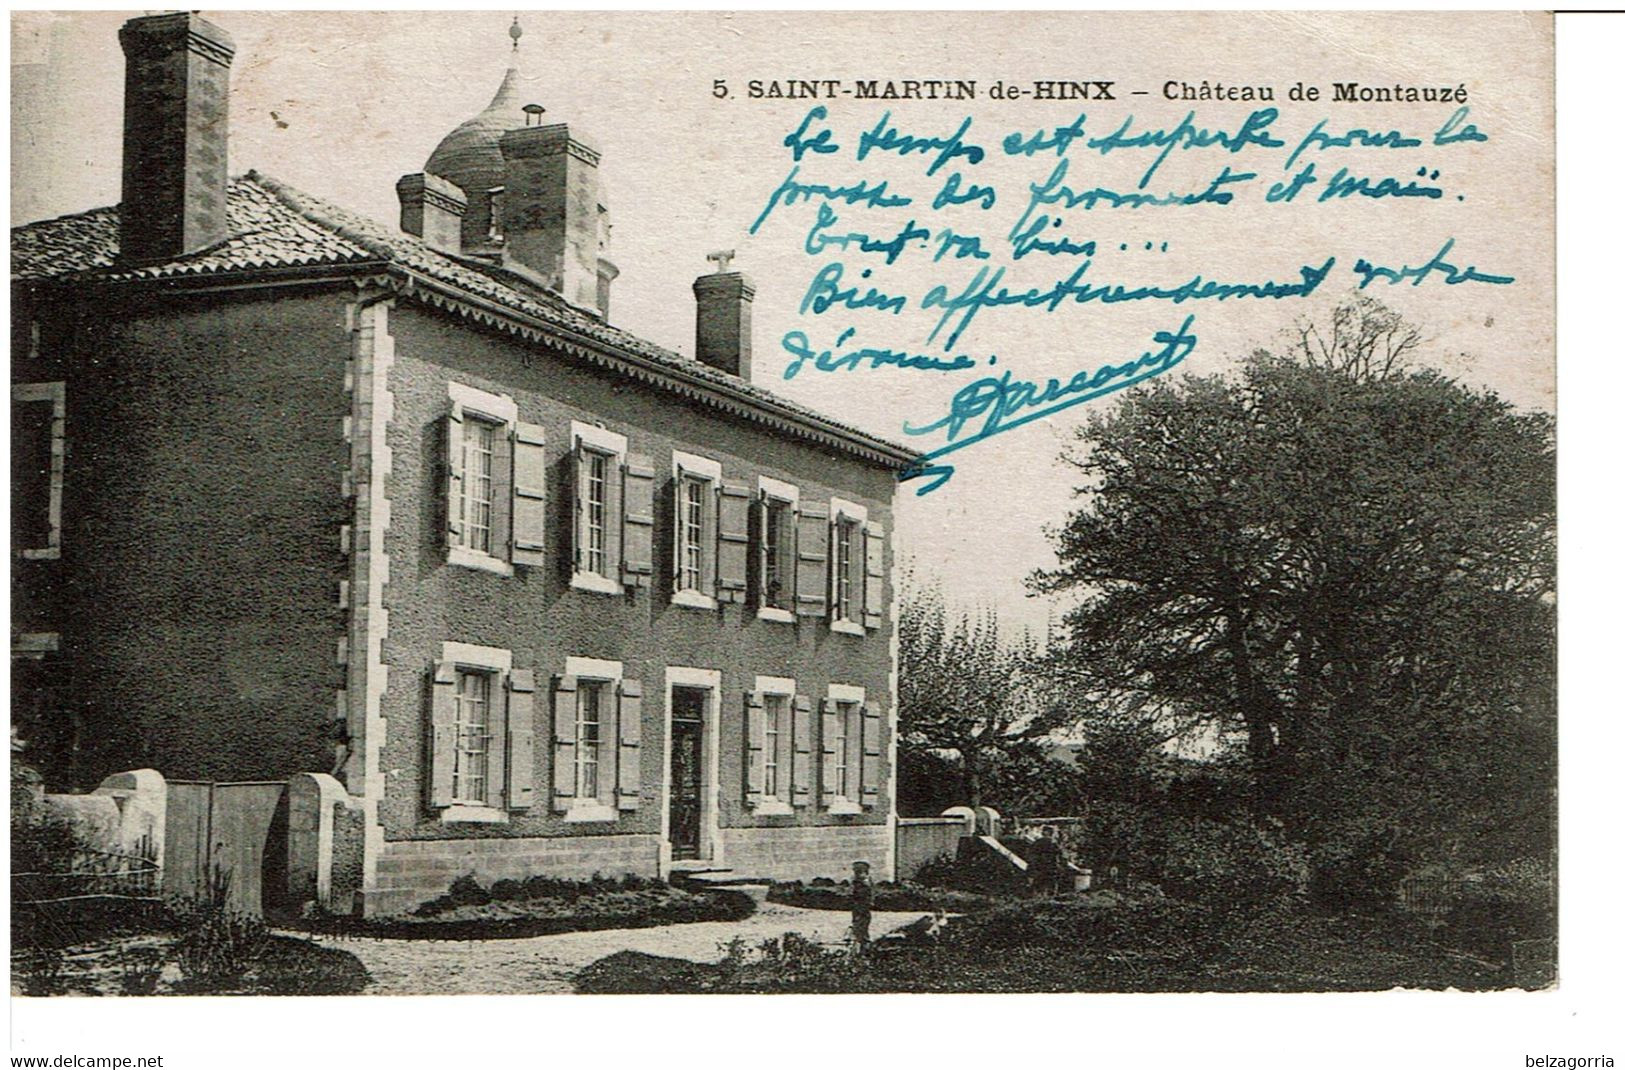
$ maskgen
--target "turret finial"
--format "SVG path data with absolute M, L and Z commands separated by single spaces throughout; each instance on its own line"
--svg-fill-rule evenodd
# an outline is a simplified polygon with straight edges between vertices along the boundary
M 513 47 L 516 51 L 519 46 L 519 42 L 524 32 L 517 14 L 507 32 L 513 41 Z

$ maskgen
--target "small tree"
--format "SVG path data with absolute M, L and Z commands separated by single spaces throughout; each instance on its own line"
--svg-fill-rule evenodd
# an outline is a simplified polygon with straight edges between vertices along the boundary
M 950 610 L 937 584 L 921 584 L 911 570 L 904 575 L 900 624 L 899 714 L 901 746 L 916 752 L 953 752 L 960 761 L 966 802 L 973 806 L 982 805 L 994 764 L 1004 758 L 1035 750 L 1035 742 L 1054 728 L 1056 720 L 1034 667 L 1039 650 L 1029 634 L 1012 640 L 1003 635 L 996 615 L 985 607 L 972 612 Z

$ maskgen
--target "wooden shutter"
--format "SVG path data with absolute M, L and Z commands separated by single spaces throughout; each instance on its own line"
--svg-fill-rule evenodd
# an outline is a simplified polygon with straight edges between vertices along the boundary
M 829 570 L 829 516 L 827 508 L 821 505 L 803 504 L 795 516 L 797 549 L 795 610 L 798 616 L 821 617 L 826 616 L 826 600 Z
M 880 627 L 884 618 L 884 534 L 880 523 L 868 522 L 864 529 L 865 560 L 863 594 L 863 621 L 865 628 L 872 630 Z
M 451 805 L 453 797 L 453 780 L 457 741 L 455 718 L 455 702 L 457 675 L 455 662 L 438 660 L 434 665 L 431 683 L 431 715 L 430 719 L 427 791 L 427 802 L 430 807 L 442 808 Z
M 838 720 L 840 712 L 837 702 L 830 697 L 822 701 L 820 733 L 821 754 L 820 803 L 827 808 L 836 800 L 836 757 L 835 742 L 838 731 Z
M 745 598 L 749 565 L 749 518 L 751 498 L 749 489 L 745 486 L 724 483 L 718 491 L 717 590 L 718 600 L 724 602 L 743 602 Z
M 623 679 L 619 685 L 617 768 L 617 806 L 620 811 L 634 811 L 639 808 L 641 775 L 641 731 L 642 719 L 641 702 L 642 694 L 640 681 Z
M 552 775 L 553 795 L 553 808 L 558 811 L 568 810 L 575 794 L 576 723 L 577 679 L 574 675 L 562 674 L 554 677 L 554 686 L 552 699 L 553 721 Z
M 507 808 L 514 810 L 527 809 L 533 805 L 534 756 L 534 672 L 529 669 L 513 669 L 508 675 L 507 729 Z
M 462 546 L 462 490 L 463 486 L 462 455 L 464 414 L 460 403 L 454 401 L 444 423 L 442 464 L 445 475 L 443 484 L 445 527 L 445 542 L 448 547 Z
M 812 730 L 813 722 L 811 701 L 807 696 L 796 695 L 793 702 L 792 747 L 792 805 L 805 806 L 811 801 L 812 762 Z
M 520 422 L 514 430 L 512 475 L 512 522 L 511 559 L 514 564 L 538 567 L 544 565 L 546 480 L 545 435 L 541 426 Z
M 874 808 L 879 802 L 883 766 L 882 737 L 883 728 L 879 704 L 871 702 L 863 705 L 861 734 L 862 744 L 862 754 L 860 771 L 861 799 L 862 805 L 867 808 Z
M 685 469 L 679 464 L 674 464 L 671 546 L 671 589 L 673 593 L 683 590 L 682 583 L 683 573 Z
M 651 459 L 646 455 L 632 454 L 627 457 L 624 469 L 622 508 L 624 520 L 622 582 L 627 587 L 649 587 L 653 569 L 654 493 L 654 469 Z
M 747 742 L 745 800 L 748 805 L 755 807 L 762 803 L 765 784 L 765 714 L 764 699 L 761 692 L 748 692 L 745 696 L 745 722 Z

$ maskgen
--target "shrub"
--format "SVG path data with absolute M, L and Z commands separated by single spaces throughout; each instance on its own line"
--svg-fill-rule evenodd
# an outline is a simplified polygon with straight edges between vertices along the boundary
M 217 865 L 211 870 L 208 887 L 203 897 L 179 902 L 172 907 L 180 932 L 175 948 L 177 962 L 189 988 L 208 990 L 237 982 L 264 951 L 270 938 L 269 928 L 260 917 L 232 910 L 229 904 L 230 872 Z
M 1555 937 L 1556 921 L 1554 905 L 1549 901 L 1532 900 L 1524 890 L 1488 884 L 1464 891 L 1445 916 L 1442 937 L 1449 944 L 1497 962 L 1510 962 L 1512 943 L 1519 941 Z
M 139 947 L 126 950 L 117 961 L 119 990 L 123 995 L 142 996 L 155 994 L 166 960 L 163 950 L 155 947 Z
M 1299 900 L 1304 894 L 1309 878 L 1307 855 L 1301 846 L 1286 841 L 1279 827 L 1238 820 L 1219 822 L 1200 819 L 1180 819 L 1169 822 L 1167 839 L 1158 875 L 1161 885 L 1169 894 L 1192 901 L 1222 905 L 1253 906 Z

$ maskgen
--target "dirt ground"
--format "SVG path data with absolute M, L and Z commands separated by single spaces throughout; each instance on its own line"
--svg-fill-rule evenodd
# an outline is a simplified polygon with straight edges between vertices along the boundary
M 320 937 L 317 942 L 355 954 L 374 978 L 366 994 L 493 994 L 570 993 L 574 974 L 596 960 L 617 951 L 630 950 L 700 962 L 714 962 L 723 958 L 723 945 L 737 936 L 751 945 L 794 931 L 819 943 L 843 942 L 851 919 L 845 912 L 814 910 L 763 902 L 752 916 L 739 922 L 702 922 L 649 928 L 594 931 L 502 940 L 442 941 Z M 874 913 L 870 933 L 875 938 L 920 918 L 919 912 Z

